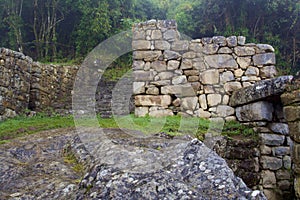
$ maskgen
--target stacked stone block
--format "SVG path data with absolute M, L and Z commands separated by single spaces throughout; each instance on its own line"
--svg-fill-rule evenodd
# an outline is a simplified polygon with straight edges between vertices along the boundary
M 264 192 L 268 199 L 281 199 L 285 198 L 292 199 L 293 194 L 291 189 L 293 188 L 291 158 L 291 149 L 293 143 L 290 137 L 290 133 L 289 128 L 283 113 L 283 105 L 280 98 L 280 95 L 285 92 L 286 88 L 290 84 L 293 77 L 291 76 L 285 76 L 259 82 L 250 87 L 245 88 L 234 92 L 230 100 L 230 105 L 236 108 L 236 115 L 239 122 L 252 126 L 258 134 L 260 139 L 259 156 L 259 166 L 260 182 L 257 189 L 259 189 Z
M 0 120 L 16 116 L 18 114 L 24 113 L 29 103 L 30 83 L 31 75 L 31 71 L 32 59 L 24 55 L 24 54 L 7 49 L 3 48 L 0 48 L 0 110 Z
M 290 135 L 293 142 L 292 151 L 292 166 L 294 178 L 294 185 L 295 195 L 297 199 L 300 199 L 300 88 L 300 84 L 298 79 L 297 81 L 293 83 L 290 90 L 281 96 L 282 101 L 284 105 L 284 109 L 285 117 L 288 123 L 290 132 Z
M 233 107 L 229 106 L 229 99 L 233 91 L 251 85 L 256 82 L 264 79 L 268 79 L 276 75 L 274 49 L 270 45 L 260 44 L 245 44 L 245 38 L 233 36 L 227 38 L 220 36 L 191 40 L 181 40 L 180 34 L 177 30 L 176 22 L 171 20 L 161 21 L 152 20 L 147 22 L 137 24 L 133 29 L 133 62 L 134 78 L 133 89 L 135 97 L 135 115 L 140 116 L 150 115 L 155 117 L 181 114 L 180 115 L 194 116 L 206 118 L 215 117 L 219 117 L 229 120 L 235 120 L 235 111 Z

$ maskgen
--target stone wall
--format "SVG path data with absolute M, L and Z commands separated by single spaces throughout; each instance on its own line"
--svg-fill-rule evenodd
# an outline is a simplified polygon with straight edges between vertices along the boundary
M 227 120 L 231 120 L 235 119 L 235 111 L 233 107 L 229 106 L 229 98 L 233 91 L 245 87 L 249 86 L 258 81 L 274 77 L 276 75 L 274 50 L 272 46 L 264 44 L 245 44 L 245 37 L 239 36 L 240 37 L 232 36 L 227 38 L 220 36 L 191 40 L 187 40 L 181 39 L 180 34 L 177 30 L 176 22 L 171 20 L 161 21 L 152 20 L 147 22 L 138 24 L 134 27 L 132 47 L 133 47 L 133 60 L 134 80 L 133 87 L 135 98 L 135 114 L 138 116 L 144 116 L 148 114 L 151 116 L 161 116 L 174 115 L 178 114 L 208 118 L 213 117 L 221 117 Z
M 12 51 L 8 49 L 0 48 L 0 110 L 0 120 L 8 118 L 13 117 L 20 113 L 25 112 L 25 109 L 28 108 L 29 101 L 31 73 L 32 59 L 20 53 Z
M 234 92 L 230 99 L 230 105 L 235 107 L 237 119 L 242 123 L 252 126 L 259 136 L 260 140 L 259 155 L 259 166 L 258 170 L 259 174 L 259 183 L 256 188 L 264 192 L 268 199 L 292 199 L 293 195 L 293 178 L 291 158 L 291 150 L 293 143 L 291 139 L 288 125 L 283 113 L 283 105 L 280 98 L 280 95 L 285 92 L 288 86 L 291 82 L 293 78 L 292 76 L 285 76 L 259 82 L 251 86 Z
M 300 113 L 300 81 L 298 80 L 294 82 L 293 82 L 290 87 L 288 91 L 281 96 L 282 101 L 284 106 L 284 112 L 286 120 L 287 120 L 290 132 L 290 136 L 293 142 L 292 151 L 292 167 L 294 179 L 294 185 L 295 195 L 297 199 L 300 199 Z

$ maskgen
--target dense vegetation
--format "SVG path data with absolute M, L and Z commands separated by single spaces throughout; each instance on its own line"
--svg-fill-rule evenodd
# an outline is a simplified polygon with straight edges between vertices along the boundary
M 191 37 L 196 38 L 217 35 L 243 35 L 247 37 L 249 42 L 268 43 L 276 47 L 278 64 L 284 73 L 300 70 L 300 0 L 190 0 L 65 0 L 0 0 L 0 45 L 9 48 L 23 52 L 37 60 L 48 61 L 76 60 L 82 58 L 100 42 L 122 30 L 127 30 L 135 22 L 151 19 L 177 19 L 180 31 Z

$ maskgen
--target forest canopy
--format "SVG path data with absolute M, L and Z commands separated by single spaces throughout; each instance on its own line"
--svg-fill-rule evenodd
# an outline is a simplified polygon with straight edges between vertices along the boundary
M 209 37 L 216 35 L 241 35 L 246 36 L 248 42 L 267 43 L 275 46 L 279 69 L 283 73 L 293 73 L 300 69 L 300 0 L 172 0 L 63 0 L 0 0 L 0 46 L 20 51 L 40 61 L 55 61 L 74 60 L 85 57 L 87 53 L 104 40 L 121 31 L 130 29 L 133 23 L 150 19 L 174 19 L 178 22 L 179 31 L 193 38 Z

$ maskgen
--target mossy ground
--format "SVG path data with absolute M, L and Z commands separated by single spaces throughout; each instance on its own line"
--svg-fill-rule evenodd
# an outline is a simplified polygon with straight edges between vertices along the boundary
M 210 121 L 206 119 L 194 118 L 193 117 L 187 118 L 183 118 L 180 116 L 173 116 L 164 118 L 142 117 L 137 118 L 132 115 L 127 115 L 129 116 L 110 118 L 104 118 L 98 117 L 99 127 L 104 128 L 122 128 L 134 130 L 138 130 L 146 134 L 151 134 L 161 132 L 172 135 L 178 135 L 189 134 L 197 137 L 198 139 L 203 140 L 205 135 L 209 129 L 211 130 L 215 129 L 211 125 Z M 48 130 L 62 128 L 75 127 L 74 119 L 73 116 L 47 116 L 39 113 L 37 116 L 31 117 L 22 116 L 0 122 L 0 144 L 8 142 L 12 139 L 19 137 L 36 133 L 44 130 Z M 251 128 L 240 124 L 240 123 L 232 121 L 233 122 L 226 122 L 222 130 L 222 134 L 231 137 L 250 137 L 254 138 L 257 136 Z M 95 126 L 91 119 L 83 119 L 79 123 L 84 126 Z

